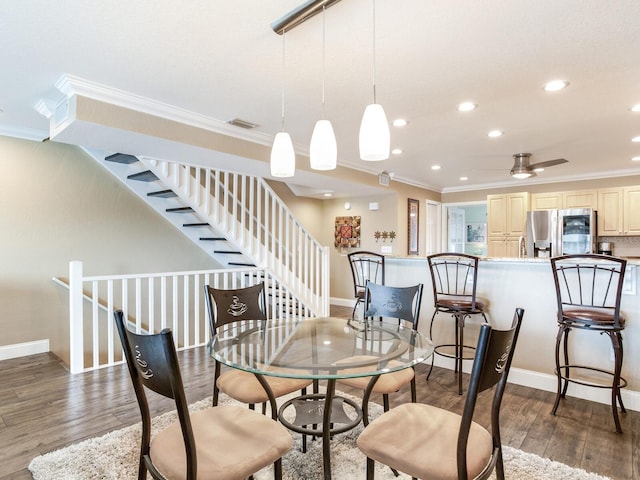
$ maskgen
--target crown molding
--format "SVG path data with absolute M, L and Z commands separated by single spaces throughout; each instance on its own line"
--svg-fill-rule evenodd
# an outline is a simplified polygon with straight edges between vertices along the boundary
M 24 128 L 19 128 L 12 126 L 6 126 L 0 125 L 0 135 L 34 141 L 45 141 L 49 136 L 48 130 L 44 130 Z

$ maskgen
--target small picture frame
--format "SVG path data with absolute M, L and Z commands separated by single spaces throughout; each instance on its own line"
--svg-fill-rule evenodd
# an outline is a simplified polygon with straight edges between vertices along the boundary
M 419 255 L 419 200 L 409 198 L 408 201 L 408 255 Z
M 466 226 L 466 243 L 486 243 L 487 239 L 486 231 L 487 227 L 486 223 L 467 223 Z

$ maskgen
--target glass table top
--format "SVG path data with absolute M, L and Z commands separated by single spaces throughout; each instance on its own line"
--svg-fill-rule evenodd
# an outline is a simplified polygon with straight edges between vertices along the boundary
M 427 360 L 433 354 L 433 345 L 426 337 L 409 327 L 399 326 L 397 320 L 386 320 L 370 319 L 364 322 L 350 321 L 343 318 L 323 317 L 319 318 L 294 318 L 263 321 L 239 321 L 219 327 L 210 345 L 210 353 L 217 361 L 241 370 L 265 375 L 292 378 L 321 379 L 332 379 L 370 376 L 404 369 Z

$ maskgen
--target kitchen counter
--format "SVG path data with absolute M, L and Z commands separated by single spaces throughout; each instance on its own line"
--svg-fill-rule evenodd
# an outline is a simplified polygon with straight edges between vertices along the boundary
M 478 278 L 478 295 L 488 302 L 488 320 L 498 328 L 506 328 L 510 323 L 516 307 L 522 307 L 525 311 L 520 338 L 510 376 L 512 382 L 554 392 L 556 388 L 555 365 L 555 339 L 557 334 L 555 289 L 548 258 L 482 258 L 479 265 Z M 624 405 L 631 409 L 640 411 L 640 345 L 640 296 L 638 292 L 640 267 L 640 257 L 629 257 L 621 308 L 625 316 L 627 327 L 623 333 L 625 355 L 622 374 L 628 381 L 628 387 L 623 390 Z M 406 286 L 418 283 L 424 284 L 419 330 L 424 334 L 429 335 L 429 326 L 434 310 L 432 285 L 426 257 L 387 257 L 385 277 L 387 285 Z M 608 337 L 575 330 L 571 341 L 573 345 L 581 345 L 576 357 L 576 363 L 603 367 L 612 366 L 611 347 Z M 581 397 L 607 404 L 610 404 L 610 391 L 591 388 L 571 384 L 567 395 Z M 439 313 L 434 324 L 434 340 L 438 343 L 452 342 L 454 331 L 450 317 Z M 479 318 L 471 318 L 465 328 L 465 337 L 471 345 L 476 337 L 480 322 Z M 448 358 L 436 357 L 436 365 L 452 368 Z M 465 362 L 466 372 L 471 368 L 471 362 Z

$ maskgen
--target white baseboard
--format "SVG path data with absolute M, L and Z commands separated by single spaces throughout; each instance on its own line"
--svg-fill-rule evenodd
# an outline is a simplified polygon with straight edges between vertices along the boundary
M 330 304 L 333 305 L 349 307 L 353 308 L 355 304 L 355 300 L 354 298 L 348 299 L 330 297 Z
M 50 352 L 49 339 L 41 340 L 4 346 L 0 346 L 0 360 L 4 360 L 36 354 Z
M 524 386 L 550 392 L 555 393 L 557 388 L 557 379 L 555 375 L 542 373 L 514 367 L 509 371 L 508 383 Z M 583 399 L 609 405 L 611 404 L 611 391 L 607 389 L 588 387 L 576 384 L 569 384 L 567 392 L 567 396 Z M 624 404 L 626 409 L 636 411 L 640 411 L 640 392 L 626 389 L 621 389 Z M 436 355 L 433 365 L 452 370 L 454 369 L 454 360 Z M 466 360 L 463 364 L 463 372 L 470 373 L 472 362 Z

